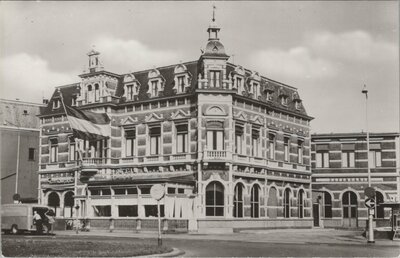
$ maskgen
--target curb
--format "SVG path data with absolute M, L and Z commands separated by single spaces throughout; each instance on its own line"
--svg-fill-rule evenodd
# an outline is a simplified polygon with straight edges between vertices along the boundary
M 141 257 L 139 258 L 146 257 L 174 257 L 185 254 L 185 252 L 179 249 L 175 248 L 173 248 L 173 250 L 171 252 L 167 253 L 157 254 L 142 256 L 135 256 L 137 257 Z

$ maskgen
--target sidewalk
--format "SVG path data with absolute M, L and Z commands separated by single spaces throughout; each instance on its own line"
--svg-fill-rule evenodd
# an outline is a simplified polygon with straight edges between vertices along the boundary
M 306 244 L 328 244 L 351 245 L 367 245 L 367 241 L 364 237 L 361 236 L 362 231 L 356 231 L 329 229 L 269 229 L 259 230 L 243 230 L 238 233 L 224 234 L 190 234 L 186 233 L 178 234 L 163 234 L 162 239 L 173 239 L 212 240 L 233 241 L 250 242 Z M 157 232 L 144 232 L 138 233 L 127 231 L 115 231 L 111 232 L 103 230 L 95 230 L 97 231 L 83 232 L 79 232 L 79 235 L 86 236 L 99 236 L 137 238 L 157 238 Z M 400 241 L 384 240 L 378 239 L 380 240 L 375 240 L 375 244 L 368 244 L 368 245 L 400 247 Z M 56 235 L 65 235 L 76 236 L 76 231 L 56 231 Z

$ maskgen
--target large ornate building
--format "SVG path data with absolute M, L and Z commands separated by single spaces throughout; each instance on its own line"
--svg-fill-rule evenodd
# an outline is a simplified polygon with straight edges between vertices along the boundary
M 368 185 L 368 161 L 370 166 L 371 178 L 371 185 L 376 191 L 376 203 L 374 216 L 377 226 L 389 226 L 390 214 L 390 207 L 386 208 L 380 205 L 384 202 L 400 202 L 400 179 L 399 175 L 400 151 L 399 133 L 370 133 L 369 156 L 367 149 L 366 133 L 336 133 L 334 134 L 312 134 L 312 164 L 313 212 L 315 226 L 332 227 L 365 227 L 368 216 L 368 211 L 365 205 L 365 198 L 364 190 Z
M 80 75 L 81 81 L 75 84 L 57 87 L 45 111 L 41 114 L 39 186 L 40 190 L 40 202 L 56 208 L 58 217 L 74 217 L 85 218 L 92 228 L 131 228 L 136 230 L 154 227 L 154 218 L 157 214 L 156 201 L 150 197 L 150 187 L 156 183 L 165 185 L 166 196 L 161 200 L 161 214 L 164 218 L 163 230 L 177 229 L 205 231 L 250 227 L 312 227 L 311 175 L 310 164 L 310 121 L 296 88 L 267 78 L 256 72 L 228 62 L 229 57 L 219 39 L 219 28 L 213 20 L 208 29 L 209 38 L 205 49 L 198 60 L 126 74 L 116 74 L 105 70 L 102 66 L 99 53 L 93 50 L 89 54 L 89 70 Z M 60 92 L 66 105 L 96 112 L 106 112 L 111 120 L 111 137 L 100 141 L 84 142 L 82 161 L 79 161 L 76 143 L 62 105 Z

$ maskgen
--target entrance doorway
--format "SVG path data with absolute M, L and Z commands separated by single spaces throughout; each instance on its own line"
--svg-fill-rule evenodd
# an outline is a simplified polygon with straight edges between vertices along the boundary
M 358 204 L 357 206 L 358 199 L 357 201 L 357 196 L 354 192 L 348 191 L 343 194 L 342 200 L 343 214 L 343 227 L 348 228 L 353 228 L 358 227 L 358 222 L 357 218 L 358 216 L 357 212 Z
M 313 206 L 313 213 L 314 223 L 314 227 L 320 227 L 320 221 L 319 223 L 320 218 L 319 209 L 319 205 L 318 203 L 314 203 Z

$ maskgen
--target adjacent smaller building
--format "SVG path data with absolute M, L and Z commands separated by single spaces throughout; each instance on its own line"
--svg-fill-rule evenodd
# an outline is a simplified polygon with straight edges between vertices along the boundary
M 45 106 L 40 104 L 25 102 L 14 100 L 8 100 L 0 99 L 0 154 L 1 160 L 0 164 L 1 178 L 1 204 L 14 203 L 13 194 L 18 193 L 22 202 L 37 202 L 38 190 L 38 180 L 37 171 L 39 162 L 39 118 L 36 116 L 40 114 L 40 108 Z
M 368 186 L 368 161 L 371 169 L 371 185 L 376 191 L 375 219 L 377 226 L 384 225 L 389 225 L 390 215 L 390 208 L 384 208 L 379 204 L 389 201 L 400 201 L 399 154 L 399 133 L 370 133 L 370 150 L 368 155 L 366 133 L 334 133 L 332 134 L 316 134 L 312 135 L 311 153 L 314 226 L 329 227 L 365 227 L 368 216 L 368 211 L 365 205 L 364 189 Z

